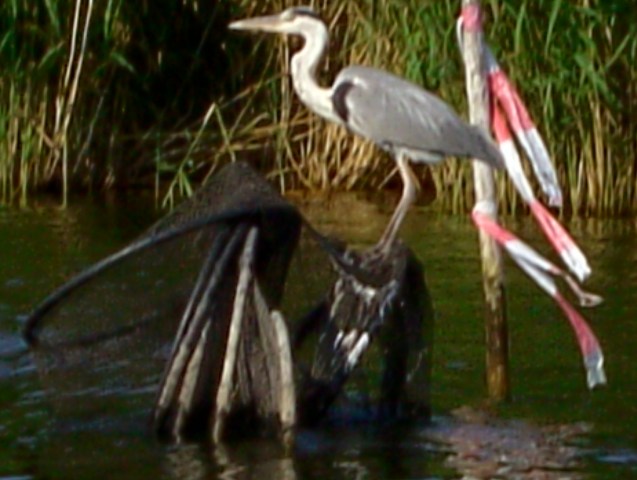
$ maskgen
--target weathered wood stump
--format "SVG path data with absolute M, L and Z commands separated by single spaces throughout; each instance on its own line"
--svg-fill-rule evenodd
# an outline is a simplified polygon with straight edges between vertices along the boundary
M 32 346 L 44 383 L 62 397 L 78 397 L 77 391 L 99 390 L 101 384 L 117 383 L 119 390 L 148 388 L 154 392 L 153 427 L 159 435 L 173 439 L 209 437 L 215 444 L 230 436 L 260 433 L 280 436 L 287 445 L 292 441 L 296 426 L 314 424 L 324 418 L 369 344 L 377 338 L 382 346 L 385 369 L 381 380 L 380 417 L 394 417 L 400 413 L 421 415 L 428 410 L 430 344 L 426 331 L 431 329 L 431 305 L 420 265 L 407 247 L 397 243 L 390 256 L 382 259 L 368 252 L 350 252 L 304 225 L 317 250 L 324 250 L 334 265 L 337 279 L 320 305 L 300 321 L 290 323 L 295 333 L 293 343 L 288 337 L 288 325 L 279 311 L 292 258 L 297 250 L 304 223 L 301 214 L 246 164 L 238 163 L 224 168 L 210 183 L 130 245 L 79 274 L 48 297 L 29 315 L 24 336 Z M 310 331 L 320 333 L 310 371 L 299 368 L 297 348 L 308 341 Z M 65 399 L 58 406 L 73 409 Z M 70 381 L 67 372 L 76 372 Z

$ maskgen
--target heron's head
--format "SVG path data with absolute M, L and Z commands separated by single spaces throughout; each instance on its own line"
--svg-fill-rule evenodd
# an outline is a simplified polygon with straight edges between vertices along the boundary
M 249 18 L 233 22 L 229 24 L 229 29 L 240 30 L 249 30 L 278 33 L 304 35 L 309 33 L 317 27 L 324 25 L 319 16 L 309 7 L 291 7 L 278 14 Z

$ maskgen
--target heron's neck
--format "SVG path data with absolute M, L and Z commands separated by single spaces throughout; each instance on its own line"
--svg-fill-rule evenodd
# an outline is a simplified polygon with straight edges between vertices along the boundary
M 294 89 L 304 104 L 316 113 L 329 120 L 340 123 L 339 117 L 335 115 L 331 98 L 331 89 L 321 87 L 316 80 L 316 72 L 318 64 L 327 46 L 328 40 L 328 33 L 324 24 L 319 22 L 313 22 L 303 34 L 305 42 L 303 48 L 294 55 L 291 61 L 291 70 Z

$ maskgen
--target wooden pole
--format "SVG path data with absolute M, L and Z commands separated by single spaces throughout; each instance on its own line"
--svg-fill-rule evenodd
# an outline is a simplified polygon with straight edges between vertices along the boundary
M 508 359 L 508 327 L 507 327 L 502 257 L 499 247 L 485 232 L 479 231 L 479 238 L 486 309 L 485 325 L 486 347 L 486 380 L 489 398 L 493 401 L 502 401 L 508 399 L 510 395 L 509 364 Z M 462 52 L 465 66 L 467 95 L 471 122 L 488 132 L 490 111 L 483 50 L 480 0 L 462 0 L 463 28 Z M 493 218 L 497 220 L 497 201 L 493 170 L 481 162 L 473 161 L 474 184 L 476 203 L 485 204 L 492 208 Z

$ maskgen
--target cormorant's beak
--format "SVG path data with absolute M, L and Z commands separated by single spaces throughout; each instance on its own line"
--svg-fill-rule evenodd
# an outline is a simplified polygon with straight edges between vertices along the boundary
M 279 15 L 271 15 L 265 16 L 251 18 L 235 21 L 229 24 L 229 29 L 236 30 L 248 30 L 268 32 L 281 32 L 283 24 Z

